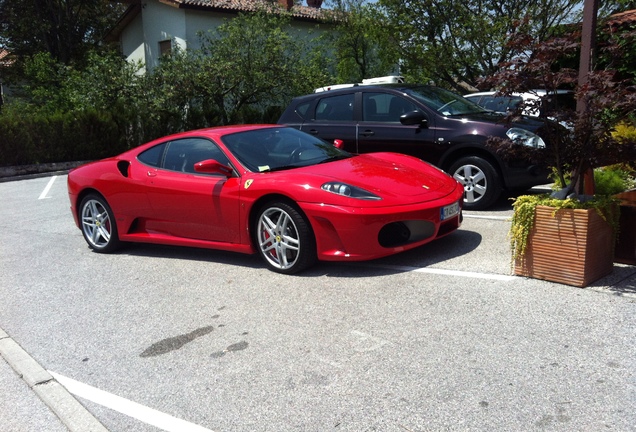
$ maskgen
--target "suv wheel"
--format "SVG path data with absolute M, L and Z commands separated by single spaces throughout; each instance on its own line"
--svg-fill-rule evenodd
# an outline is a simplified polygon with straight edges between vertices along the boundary
M 499 197 L 502 189 L 500 181 L 495 169 L 487 160 L 476 156 L 462 157 L 450 166 L 449 173 L 464 186 L 464 209 L 471 210 L 481 210 L 485 209 L 494 203 Z

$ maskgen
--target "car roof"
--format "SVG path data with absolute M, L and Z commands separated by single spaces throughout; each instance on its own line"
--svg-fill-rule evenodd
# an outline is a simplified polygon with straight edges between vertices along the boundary
M 344 88 L 334 88 L 330 90 L 326 90 L 312 93 L 296 97 L 295 100 L 304 99 L 321 98 L 327 95 L 332 95 L 345 94 L 362 90 L 360 89 L 369 90 L 388 89 L 398 91 L 414 88 L 429 87 L 436 87 L 430 85 L 406 83 L 388 83 L 386 84 L 366 84 L 360 85 L 358 84 L 350 85 Z

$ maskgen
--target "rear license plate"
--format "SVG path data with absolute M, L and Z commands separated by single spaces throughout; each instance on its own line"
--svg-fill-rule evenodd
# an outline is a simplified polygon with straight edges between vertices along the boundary
M 459 202 L 456 202 L 452 204 L 441 208 L 440 220 L 445 220 L 451 218 L 455 216 L 459 213 L 460 205 L 459 207 Z

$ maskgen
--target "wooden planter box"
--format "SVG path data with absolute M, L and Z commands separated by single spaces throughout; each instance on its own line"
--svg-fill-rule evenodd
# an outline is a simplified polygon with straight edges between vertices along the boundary
M 621 199 L 620 208 L 620 213 L 619 230 L 615 252 L 614 261 L 625 264 L 636 265 L 636 190 L 632 190 L 615 195 L 615 197 Z
M 561 209 L 554 214 L 555 208 L 544 206 L 537 206 L 535 213 L 535 223 L 529 237 L 525 255 L 514 262 L 514 274 L 580 287 L 584 287 L 613 272 L 614 238 L 611 226 L 593 209 Z

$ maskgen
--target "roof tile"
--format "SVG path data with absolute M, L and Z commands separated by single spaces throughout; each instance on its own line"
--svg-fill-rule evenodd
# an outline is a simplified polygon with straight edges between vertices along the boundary
M 281 6 L 276 0 L 266 0 L 168 0 L 172 3 L 185 6 L 192 6 L 201 8 L 220 9 L 226 9 L 229 11 L 246 11 L 244 12 L 254 11 L 264 7 Z M 332 11 L 314 7 L 298 5 L 294 5 L 289 12 L 295 17 L 302 18 L 306 18 L 314 20 L 319 20 L 327 18 L 331 15 Z
M 636 9 L 634 10 L 630 10 L 612 15 L 608 19 L 608 24 L 612 26 L 620 26 L 628 24 L 636 24 Z

